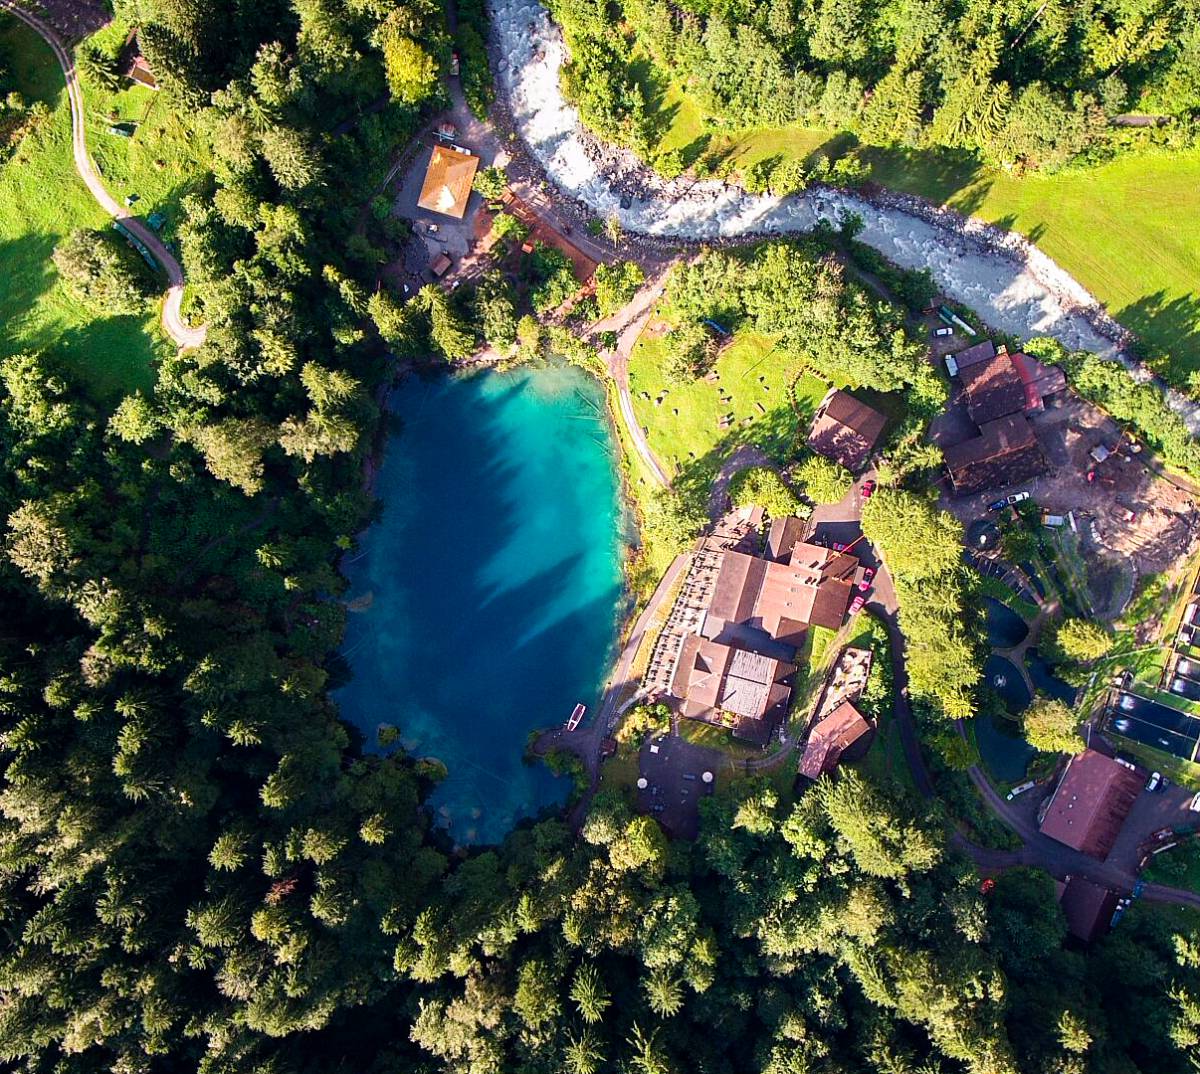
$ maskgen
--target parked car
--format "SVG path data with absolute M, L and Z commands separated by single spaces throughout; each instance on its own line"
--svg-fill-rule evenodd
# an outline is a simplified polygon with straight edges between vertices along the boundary
M 1022 794 L 1036 786 L 1036 781 L 1029 780 L 1015 786 L 1006 794 L 1006 800 L 1011 801 L 1021 794 Z
M 853 616 L 860 612 L 865 605 L 866 601 L 864 596 L 860 594 L 855 597 L 850 606 L 848 612 L 849 616 Z
M 1174 835 L 1174 829 L 1171 827 L 1165 827 L 1154 831 L 1149 838 L 1154 841 L 1158 841 L 1170 837 Z
M 943 326 L 934 330 L 934 335 L 937 337 L 947 337 L 953 335 L 953 329 L 948 326 Z
M 1190 801 L 1188 807 L 1190 811 L 1200 812 L 1200 793 L 1197 793 Z
M 863 499 L 870 498 L 876 488 L 876 482 L 873 480 L 866 480 L 861 487 L 861 494 Z
M 863 576 L 857 587 L 861 593 L 865 593 L 869 591 L 875 572 L 874 568 L 868 567 L 864 569 Z
M 1136 767 L 1134 763 L 1125 758 L 1118 756 L 1113 759 L 1120 765 L 1132 771 L 1136 771 Z M 1126 726 L 1128 726 L 1128 721 L 1125 721 Z M 1196 798 L 1200 798 L 1199 794 Z
M 1151 775 L 1145 787 L 1145 791 L 1152 793 L 1157 792 L 1160 788 L 1162 784 L 1162 777 L 1160 773 L 1155 770 Z
M 844 552 L 848 550 L 849 546 L 848 544 L 841 542 L 834 542 L 832 545 L 832 550 L 836 552 Z
M 988 510 L 993 511 L 1000 511 L 1005 509 L 1008 505 L 1008 501 L 1005 497 L 989 504 L 988 506 Z
M 1008 505 L 1012 505 L 1029 500 L 1031 494 L 1027 491 L 1012 494 L 1007 497 L 1006 502 Z

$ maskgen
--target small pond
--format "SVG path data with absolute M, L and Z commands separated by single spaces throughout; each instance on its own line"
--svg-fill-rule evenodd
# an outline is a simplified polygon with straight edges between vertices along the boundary
M 1037 752 L 1022 738 L 1017 721 L 985 713 L 974 720 L 975 739 L 984 765 L 994 780 L 1005 782 L 1018 782 L 1024 778 L 1029 762 Z
M 994 654 L 989 656 L 984 665 L 985 683 L 995 691 L 1003 699 L 1006 709 L 1014 715 L 1018 714 L 1028 706 L 1032 696 L 1028 687 L 1018 668 L 1010 661 L 1003 657 Z
M 992 597 L 984 597 L 987 630 L 989 643 L 994 648 L 1011 648 L 1021 643 L 1028 634 L 1028 628 L 1023 618 L 1000 601 Z
M 1052 665 L 1042 658 L 1036 649 L 1028 649 L 1026 653 L 1026 666 L 1035 687 L 1039 692 L 1059 700 L 1073 707 L 1079 690 L 1055 675 Z
M 591 379 L 572 367 L 552 367 L 424 380 L 409 377 L 390 401 L 400 427 L 388 443 L 375 491 L 384 503 L 383 518 L 364 535 L 360 551 L 347 566 L 350 611 L 344 650 L 354 677 L 336 696 L 344 716 L 363 731 L 368 749 L 377 749 L 380 724 L 395 725 L 402 744 L 416 756 L 436 756 L 450 771 L 429 802 L 436 819 L 458 843 L 497 842 L 521 819 L 564 800 L 569 788 L 542 766 L 522 763 L 529 731 L 566 721 L 577 701 L 586 703 L 592 718 L 610 663 L 623 587 L 621 569 L 624 520 L 603 393 Z

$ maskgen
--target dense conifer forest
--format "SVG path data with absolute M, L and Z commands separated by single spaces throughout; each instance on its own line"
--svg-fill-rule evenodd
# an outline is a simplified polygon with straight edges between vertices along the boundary
M 1054 168 L 1087 154 L 1098 160 L 1118 149 L 1109 126 L 1116 117 L 1134 113 L 1178 119 L 1165 139 L 1187 145 L 1200 104 L 1200 16 L 1192 3 L 1065 2 L 1061 0 L 885 0 L 686 0 L 681 5 L 662 0 L 556 0 L 550 5 L 572 51 L 566 88 L 590 126 L 643 152 L 652 144 L 655 123 L 637 67 L 648 60 L 683 88 L 705 113 L 733 127 L 775 127 L 793 124 L 852 132 L 867 144 L 970 150 L 990 162 L 1026 168 Z
M 1014 869 L 989 894 L 926 807 L 848 774 L 790 802 L 751 780 L 706 802 L 696 843 L 669 843 L 657 823 L 602 794 L 577 837 L 557 818 L 519 829 L 500 847 L 457 857 L 435 839 L 420 805 L 440 771 L 403 754 L 370 755 L 339 717 L 328 690 L 343 678 L 340 556 L 376 510 L 361 477 L 381 416 L 375 399 L 390 370 L 371 313 L 414 353 L 441 349 L 464 328 L 430 295 L 418 320 L 370 301 L 376 258 L 361 225 L 390 153 L 414 134 L 438 100 L 452 45 L 441 9 L 425 0 L 126 0 L 167 96 L 214 144 L 216 167 L 204 190 L 188 196 L 180 246 L 207 342 L 163 362 L 154 387 L 103 411 L 63 374 L 52 348 L 0 362 L 0 511 L 7 521 L 0 567 L 0 1059 L 26 1074 L 324 1074 L 346 1072 L 793 1074 L 1186 1073 L 1200 1039 L 1200 928 L 1194 916 L 1138 905 L 1121 930 L 1087 951 L 1069 943 L 1048 875 Z M 1128 89 L 1186 78 L 1180 4 L 1108 26 L 1103 78 L 1119 65 Z M 892 76 L 884 13 L 871 10 L 871 33 L 843 33 L 867 7 L 828 3 L 814 15 L 812 54 L 848 79 Z M 1046 6 L 1029 40 L 1087 37 L 1070 6 Z M 739 294 L 747 316 L 760 316 L 773 273 L 797 269 L 779 252 Z M 896 336 L 891 375 L 934 396 L 910 347 Z M 1046 93 L 1098 93 L 1094 78 L 1065 58 Z M 896 326 L 850 297 L 839 315 L 886 339 Z M 942 567 L 915 561 L 905 582 L 915 604 Z M 800 21 L 780 9 L 769 34 L 799 50 Z M 931 666 L 921 688 L 952 714 L 958 682 L 940 686 Z M 694 288 L 730 265 L 716 258 L 695 269 Z M 1024 60 L 1020 88 L 1050 52 Z M 929 609 L 930 632 L 958 606 Z M 913 504 L 911 525 L 937 527 Z M 1179 88 L 1160 107 L 1187 102 Z

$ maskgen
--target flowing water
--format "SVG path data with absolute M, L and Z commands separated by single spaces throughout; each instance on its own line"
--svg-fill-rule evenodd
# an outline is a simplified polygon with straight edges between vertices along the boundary
M 337 696 L 343 715 L 363 731 L 369 748 L 376 749 L 380 724 L 395 725 L 403 745 L 417 756 L 437 756 L 450 771 L 429 802 L 436 818 L 459 843 L 498 842 L 518 820 L 564 800 L 569 787 L 541 766 L 522 763 L 529 731 L 565 721 L 580 700 L 594 713 L 610 661 L 622 591 L 621 549 L 623 521 L 612 439 L 600 388 L 576 368 L 552 367 L 422 381 L 411 377 L 394 393 L 391 407 L 401 425 L 388 444 L 376 489 L 385 513 L 363 538 L 361 551 L 347 567 L 351 610 L 343 652 L 355 674 Z

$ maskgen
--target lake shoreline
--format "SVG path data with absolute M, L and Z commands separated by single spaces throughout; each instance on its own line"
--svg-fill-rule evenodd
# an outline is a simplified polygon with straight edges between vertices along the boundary
M 456 367 L 418 366 L 410 362 L 398 367 L 380 386 L 376 394 L 380 415 L 369 446 L 363 456 L 361 473 L 362 487 L 378 502 L 392 503 L 397 490 L 380 489 L 385 480 L 390 488 L 396 483 L 397 474 L 393 472 L 388 477 L 388 451 L 392 437 L 411 432 L 417 434 L 420 430 L 408 426 L 421 412 L 421 407 L 409 405 L 397 395 L 407 390 L 421 392 L 421 381 L 426 384 L 430 393 L 431 406 L 420 425 L 427 429 L 432 419 L 435 428 L 444 421 L 449 428 L 464 429 L 470 422 L 463 418 L 462 396 L 458 396 L 459 402 L 444 418 L 436 414 L 432 404 L 446 389 L 447 381 L 443 379 L 448 374 L 451 381 L 473 381 L 479 378 L 482 385 L 490 383 L 489 373 L 513 373 L 512 384 L 518 396 L 532 384 L 535 394 L 539 383 L 547 387 L 552 395 L 561 394 L 561 401 L 548 403 L 550 421 L 559 421 L 557 434 L 552 425 L 542 433 L 532 425 L 527 433 L 530 447 L 522 447 L 519 438 L 504 438 L 508 450 L 500 460 L 498 473 L 508 473 L 523 459 L 528 458 L 535 467 L 546 468 L 548 456 L 552 469 L 557 459 L 556 453 L 536 450 L 538 444 L 551 445 L 556 441 L 547 438 L 556 436 L 567 448 L 575 439 L 575 449 L 580 451 L 579 444 L 570 428 L 576 422 L 568 422 L 565 432 L 562 422 L 574 414 L 586 415 L 592 427 L 603 426 L 604 432 L 584 432 L 582 437 L 594 440 L 600 447 L 599 452 L 588 443 L 583 446 L 583 457 L 590 460 L 579 471 L 569 458 L 564 458 L 564 473 L 579 476 L 584 485 L 566 505 L 555 495 L 547 496 L 548 509 L 553 511 L 556 503 L 560 512 L 566 510 L 568 522 L 562 523 L 575 531 L 566 537 L 561 548 L 557 541 L 544 546 L 551 562 L 561 555 L 568 562 L 574 563 L 575 548 L 593 548 L 601 560 L 587 559 L 583 569 L 590 571 L 607 556 L 610 567 L 600 567 L 601 577 L 612 580 L 603 582 L 604 592 L 611 594 L 590 613 L 586 610 L 593 607 L 586 597 L 566 596 L 575 582 L 566 580 L 551 584 L 564 586 L 562 598 L 573 611 L 555 611 L 556 596 L 547 602 L 534 596 L 522 597 L 531 611 L 530 616 L 518 611 L 512 627 L 513 636 L 520 635 L 525 625 L 524 621 L 530 618 L 552 624 L 550 637 L 560 631 L 562 638 L 549 644 L 568 646 L 575 655 L 571 658 L 576 671 L 572 672 L 568 663 L 565 672 L 559 672 L 557 690 L 561 693 L 564 682 L 575 700 L 574 689 L 569 684 L 573 675 L 583 674 L 586 679 L 592 674 L 587 670 L 590 653 L 595 660 L 596 674 L 594 707 L 591 700 L 592 686 L 578 695 L 578 700 L 586 700 L 594 716 L 599 711 L 623 644 L 636 617 L 638 607 L 632 584 L 640 545 L 640 514 L 635 500 L 627 467 L 627 453 L 623 445 L 618 446 L 620 437 L 606 378 L 598 375 L 596 370 L 558 359 L 550 358 L 497 369 L 490 363 L 465 363 Z M 361 642 L 356 644 L 355 636 L 364 637 L 364 624 L 348 621 L 339 650 L 344 656 L 357 650 L 359 655 L 350 666 L 350 677 L 339 691 L 348 687 L 358 692 L 358 698 L 380 697 L 380 701 L 369 705 L 357 700 L 342 700 L 338 702 L 340 720 L 361 736 L 364 754 L 373 750 L 371 729 L 377 721 L 398 724 L 405 739 L 404 748 L 415 757 L 422 754 L 431 754 L 439 757 L 450 771 L 450 804 L 454 810 L 455 824 L 450 836 L 456 842 L 483 845 L 492 837 L 498 843 L 504 838 L 504 832 L 495 832 L 490 836 L 486 829 L 489 822 L 493 824 L 510 810 L 485 806 L 478 839 L 472 831 L 464 840 L 459 823 L 468 824 L 455 802 L 455 795 L 461 795 L 461 789 L 454 786 L 456 773 L 460 782 L 471 782 L 470 761 L 462 761 L 455 757 L 456 749 L 452 745 L 447 753 L 435 730 L 433 740 L 429 739 L 431 712 L 434 726 L 438 726 L 438 707 L 424 707 L 425 731 L 421 730 L 420 718 L 412 724 L 396 709 L 389 710 L 386 706 L 394 700 L 403 708 L 414 706 L 409 712 L 421 712 L 421 699 L 404 686 L 402 671 L 397 678 L 395 695 L 380 688 L 378 671 L 370 662 L 365 668 L 361 661 L 365 658 L 378 664 L 378 658 L 371 648 L 361 650 Z M 393 547 L 402 550 L 406 545 L 393 545 L 393 534 L 380 534 L 377 528 L 381 525 L 380 515 L 375 511 L 372 523 L 356 533 L 353 546 L 339 557 L 338 569 L 346 583 L 348 593 L 342 598 L 344 605 L 360 586 L 369 586 L 379 590 L 381 557 L 391 557 Z M 491 539 L 490 544 L 503 551 L 516 542 L 513 529 L 514 522 L 523 528 L 528 518 L 530 509 L 519 505 L 529 502 L 531 494 L 536 501 L 537 492 L 530 493 L 530 480 L 537 477 L 537 469 L 522 479 L 525 489 L 525 498 L 512 500 L 504 483 L 486 474 L 481 480 L 497 485 L 501 515 L 491 514 L 496 523 L 496 533 L 503 536 L 503 540 Z M 491 460 L 494 456 L 487 438 L 501 436 L 505 427 L 494 424 L 495 415 L 485 408 L 479 422 L 479 428 L 487 431 L 478 446 L 469 442 L 462 447 L 468 456 Z M 512 803 L 517 806 L 518 825 L 529 818 L 523 810 L 539 817 L 547 812 L 557 816 L 564 815 L 571 802 L 542 805 L 539 797 L 512 797 Z M 561 697 L 547 705 L 531 701 L 529 710 L 540 725 L 534 731 L 540 731 L 542 725 L 557 726 L 555 715 L 562 702 Z M 405 459 L 416 456 L 412 463 L 429 478 L 429 462 L 420 462 L 420 455 L 433 452 L 435 458 L 442 457 L 438 440 L 422 437 L 423 451 L 401 451 Z M 501 696 L 506 688 L 509 693 L 523 693 L 528 674 L 519 668 L 506 685 L 497 686 L 501 694 L 494 695 L 496 704 L 503 706 L 506 702 Z M 514 760 L 519 765 L 524 758 L 523 742 L 513 742 L 510 758 L 507 744 L 502 743 L 496 767 L 500 769 Z M 486 531 L 490 508 L 489 498 L 485 495 L 481 505 L 485 513 L 479 517 L 481 523 L 471 527 L 469 500 L 460 523 L 467 527 Z M 407 627 L 401 618 L 399 640 L 390 639 L 392 644 L 400 644 L 412 658 L 419 659 L 420 643 L 410 643 L 403 638 L 403 632 Z M 369 631 L 383 630 L 390 633 L 397 621 L 387 619 L 391 612 L 381 613 Z M 484 609 L 479 616 L 468 614 L 467 623 L 478 621 L 480 630 L 496 630 L 494 623 L 490 628 L 485 622 L 489 614 L 495 619 L 496 612 L 493 608 L 490 613 Z M 435 826 L 442 827 L 438 814 L 448 816 L 435 797 L 427 810 Z M 487 393 L 502 406 L 509 393 L 502 385 L 494 385 Z M 593 627 L 581 631 L 573 618 L 561 618 L 583 613 L 591 620 Z M 598 653 L 596 644 L 587 641 L 589 633 L 605 633 L 603 653 Z M 462 473 L 462 460 L 451 457 L 446 459 L 446 465 L 455 472 Z M 461 733 L 462 723 L 440 724 L 451 736 Z M 434 565 L 438 578 L 453 578 L 442 561 L 441 566 Z M 543 374 L 552 374 L 559 369 L 564 379 L 543 381 L 536 379 Z M 510 521 L 505 521 L 504 506 L 509 500 L 515 513 Z M 569 375 L 578 369 L 588 376 L 572 382 Z M 586 537 L 589 525 L 593 534 L 603 528 L 603 536 L 597 546 L 597 536 Z M 398 519 L 403 527 L 412 525 L 397 514 L 392 517 L 393 528 Z M 428 495 L 428 490 L 416 490 L 413 495 L 416 500 Z M 542 405 L 535 399 L 525 401 L 525 406 L 533 406 L 535 410 Z M 524 593 L 519 577 L 513 584 L 517 592 Z M 523 778 L 513 785 L 516 795 L 523 784 Z M 457 489 L 447 489 L 451 501 L 457 494 Z M 503 719 L 496 715 L 497 728 L 503 726 Z M 536 574 L 546 568 L 535 566 L 530 568 Z M 607 602 L 611 598 L 611 630 Z M 451 708 L 442 711 L 452 713 L 464 710 Z M 596 493 L 587 492 L 589 480 Z M 578 400 L 567 400 L 571 394 L 579 396 Z M 494 696 L 488 691 L 481 691 L 481 696 Z M 601 501 L 607 502 L 611 506 L 599 507 Z M 404 511 L 414 509 L 409 502 Z M 555 786 L 565 781 L 555 778 Z M 573 477 L 568 477 L 567 483 L 573 485 Z M 609 491 L 602 491 L 603 485 L 609 485 Z M 378 643 L 373 640 L 367 644 L 373 647 Z M 611 512 L 613 518 L 600 517 Z M 552 773 L 548 764 L 543 771 Z M 385 594 L 379 594 L 384 601 L 388 599 Z M 390 688 L 391 682 L 385 682 L 384 686 Z M 591 592 L 594 598 L 597 591 L 593 588 Z M 565 577 L 573 580 L 574 573 Z M 461 731 L 452 731 L 457 725 Z M 524 386 L 519 391 L 515 385 Z M 376 703 L 381 710 L 376 713 Z M 573 519 L 579 519 L 578 527 Z M 439 674 L 432 679 L 443 678 Z

